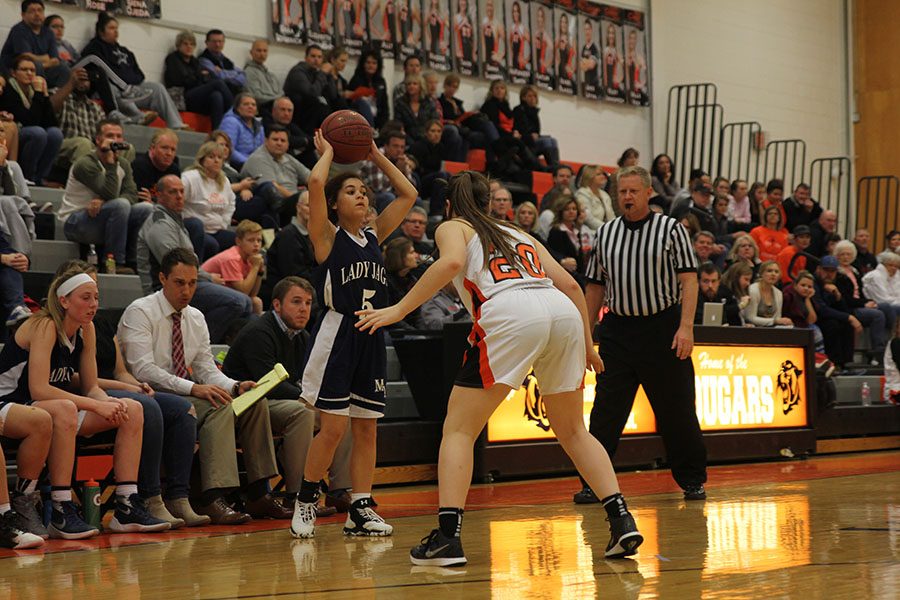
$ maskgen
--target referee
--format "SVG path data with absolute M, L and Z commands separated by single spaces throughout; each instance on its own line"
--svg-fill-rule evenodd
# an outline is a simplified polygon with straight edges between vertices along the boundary
M 630 413 L 639 384 L 643 386 L 655 415 L 674 479 L 681 487 L 687 500 L 705 500 L 706 452 L 695 408 L 694 368 L 690 358 L 693 346 L 693 322 L 698 293 L 697 262 L 687 230 L 674 219 L 649 210 L 649 200 L 652 193 L 650 174 L 642 167 L 632 166 L 617 171 L 617 198 L 621 216 L 601 226 L 597 231 L 594 249 L 586 270 L 588 314 L 595 320 L 605 301 L 609 309 L 600 326 L 599 350 L 606 369 L 597 379 L 595 402 L 590 417 L 590 431 L 613 457 Z M 592 490 L 583 482 L 584 487 L 574 498 L 576 503 L 598 502 Z

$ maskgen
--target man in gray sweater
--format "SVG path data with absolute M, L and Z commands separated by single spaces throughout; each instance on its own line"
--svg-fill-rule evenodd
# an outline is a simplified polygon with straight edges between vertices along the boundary
M 244 69 L 246 77 L 245 91 L 251 94 L 257 101 L 259 114 L 265 114 L 270 110 L 273 102 L 282 95 L 282 85 L 277 76 L 268 69 L 265 65 L 268 55 L 268 41 L 264 39 L 258 39 L 253 42 L 250 52 L 251 60 L 246 63 Z

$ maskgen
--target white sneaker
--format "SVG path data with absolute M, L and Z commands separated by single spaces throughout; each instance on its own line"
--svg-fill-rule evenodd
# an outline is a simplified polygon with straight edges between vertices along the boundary
M 316 503 L 308 503 L 302 502 L 296 499 L 294 509 L 291 525 L 291 533 L 294 538 L 314 538 L 316 514 Z
M 375 503 L 371 496 L 357 500 L 351 505 L 343 531 L 344 535 L 357 536 L 388 536 L 392 535 L 393 529 L 392 525 L 388 524 L 374 511 Z

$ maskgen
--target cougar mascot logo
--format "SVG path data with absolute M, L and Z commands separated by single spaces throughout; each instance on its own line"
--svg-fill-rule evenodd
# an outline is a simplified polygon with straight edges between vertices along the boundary
M 544 431 L 550 431 L 550 426 L 545 407 L 536 379 L 533 372 L 527 375 L 523 385 L 525 389 L 524 408 L 524 414 L 529 421 L 534 421 L 537 426 Z
M 803 372 L 793 364 L 791 360 L 787 360 L 782 363 L 776 379 L 777 383 L 777 388 L 781 396 L 783 412 L 786 416 L 792 409 L 800 403 L 800 376 Z

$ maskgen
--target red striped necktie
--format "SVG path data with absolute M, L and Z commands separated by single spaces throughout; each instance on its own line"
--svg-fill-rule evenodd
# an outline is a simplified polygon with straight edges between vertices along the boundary
M 183 340 L 181 325 L 181 318 L 182 316 L 180 312 L 174 312 L 172 315 L 172 363 L 175 376 L 188 380 L 189 374 L 185 364 L 185 360 Z

